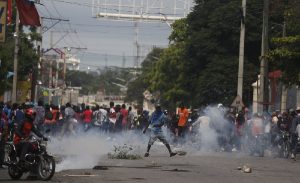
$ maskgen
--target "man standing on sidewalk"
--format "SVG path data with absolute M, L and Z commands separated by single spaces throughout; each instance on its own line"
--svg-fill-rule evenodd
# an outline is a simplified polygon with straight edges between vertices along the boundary
M 144 156 L 147 157 L 149 156 L 149 152 L 151 147 L 158 138 L 167 148 L 170 154 L 170 157 L 175 156 L 177 153 L 172 152 L 172 151 L 169 144 L 166 139 L 161 128 L 164 124 L 166 120 L 166 117 L 163 112 L 161 108 L 160 104 L 157 103 L 155 106 L 155 110 L 152 114 L 150 118 L 150 122 L 143 131 L 145 134 L 147 129 L 150 125 L 151 129 L 151 133 L 150 138 L 148 144 L 147 151 Z

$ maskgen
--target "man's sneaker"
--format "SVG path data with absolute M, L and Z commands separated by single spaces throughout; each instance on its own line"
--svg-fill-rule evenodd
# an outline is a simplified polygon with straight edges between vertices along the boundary
M 147 151 L 144 156 L 145 157 L 149 157 L 149 153 Z
M 292 152 L 291 157 L 291 159 L 295 159 L 295 156 Z
M 171 152 L 170 155 L 170 157 L 172 157 L 176 155 L 178 153 L 174 152 Z

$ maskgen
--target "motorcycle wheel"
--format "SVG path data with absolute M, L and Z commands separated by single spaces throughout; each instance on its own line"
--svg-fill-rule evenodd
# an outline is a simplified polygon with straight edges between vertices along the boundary
M 22 177 L 23 173 L 24 172 L 22 172 L 16 168 L 12 167 L 8 167 L 8 173 L 11 178 L 11 179 L 16 180 L 18 180 Z
M 284 158 L 288 158 L 289 156 L 289 148 L 290 150 L 288 142 L 285 142 L 283 146 L 283 156 Z
M 42 160 L 38 163 L 38 175 L 39 179 L 40 179 L 44 181 L 50 180 L 53 176 L 55 172 L 55 161 L 53 157 L 51 156 L 44 156 Z

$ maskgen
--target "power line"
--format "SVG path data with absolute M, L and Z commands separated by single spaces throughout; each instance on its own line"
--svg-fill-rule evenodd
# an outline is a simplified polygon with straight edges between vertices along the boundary
M 119 9 L 117 8 L 104 8 L 100 5 L 91 4 L 91 3 L 74 2 L 63 0 L 45 0 L 48 1 L 52 1 L 50 2 L 55 1 L 61 3 L 63 3 L 73 5 L 84 7 L 93 8 L 99 8 L 107 10 L 116 11 L 114 12 L 119 12 Z M 151 14 L 155 14 L 160 15 L 163 13 L 159 12 L 151 12 Z M 164 13 L 164 15 L 178 15 L 180 14 L 169 13 L 171 14 L 167 13 Z M 129 11 L 123 10 L 123 12 L 132 13 L 132 11 Z M 133 8 L 129 6 L 128 6 L 128 8 Z M 143 14 L 147 14 L 149 13 L 145 13 Z
M 119 57 L 124 58 L 122 57 L 130 58 L 134 58 L 137 56 L 135 55 L 123 55 L 113 54 L 99 53 L 86 51 L 82 51 L 88 54 L 100 55 L 101 56 L 105 57 L 106 56 L 115 57 Z M 145 55 L 143 56 L 139 56 L 142 57 L 147 57 Z

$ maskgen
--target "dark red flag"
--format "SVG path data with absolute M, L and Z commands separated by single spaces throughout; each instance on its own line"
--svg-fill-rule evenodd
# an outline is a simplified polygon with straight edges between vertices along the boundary
M 19 12 L 20 22 L 20 24 L 25 25 L 37 26 L 41 26 L 40 21 L 39 15 L 36 8 L 34 4 L 34 2 L 27 0 L 16 0 L 17 7 Z
M 12 22 L 12 0 L 7 0 L 7 24 L 11 24 Z

